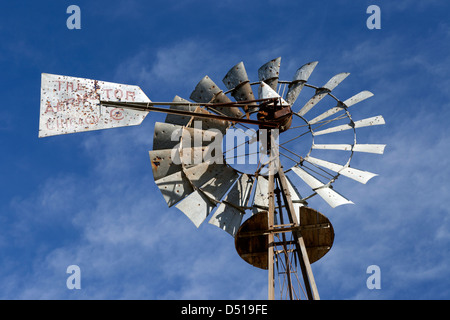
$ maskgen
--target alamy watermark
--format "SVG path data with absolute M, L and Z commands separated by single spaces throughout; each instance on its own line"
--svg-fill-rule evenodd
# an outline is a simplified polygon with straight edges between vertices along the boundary
M 69 290 L 77 289 L 81 289 L 81 270 L 79 266 L 77 265 L 71 265 L 67 267 L 66 272 L 66 273 L 70 274 L 66 281 L 66 285 Z
M 67 7 L 66 13 L 71 15 L 67 18 L 66 23 L 66 25 L 69 30 L 76 29 L 81 29 L 81 10 L 79 6 L 75 5 L 69 5 L 71 6 Z
M 377 265 L 371 265 L 367 267 L 366 273 L 371 275 L 367 278 L 366 283 L 367 288 L 371 290 L 376 289 L 381 289 L 381 270 L 379 266 Z
M 367 28 L 371 30 L 376 29 L 381 29 L 381 10 L 379 6 L 375 5 L 371 5 L 367 8 L 366 13 L 371 15 L 367 18 L 366 24 Z

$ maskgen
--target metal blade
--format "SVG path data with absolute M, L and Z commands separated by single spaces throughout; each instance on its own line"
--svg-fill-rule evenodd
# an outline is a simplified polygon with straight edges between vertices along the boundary
M 363 91 L 348 99 L 342 103 L 341 101 L 336 107 L 330 109 L 322 114 L 311 120 L 308 122 L 311 124 L 317 123 L 317 122 L 327 118 L 328 117 L 340 111 L 366 99 L 374 95 L 371 92 L 367 91 Z
M 344 101 L 343 103 L 347 108 L 367 99 L 373 96 L 374 94 L 371 92 L 366 90 L 359 93 Z
M 359 128 L 364 127 L 376 125 L 381 125 L 385 124 L 384 118 L 381 115 L 377 116 L 360 120 L 349 124 L 341 125 L 334 127 L 311 133 L 315 136 L 331 133 L 343 131 L 355 128 Z
M 272 89 L 276 91 L 277 89 L 279 74 L 280 69 L 281 57 L 272 60 L 268 62 L 259 68 L 258 72 L 258 76 L 259 80 L 264 82 L 269 85 Z
M 231 124 L 227 121 L 217 119 L 213 119 L 203 118 L 192 117 L 192 121 L 193 121 L 195 126 L 195 122 L 200 121 L 201 123 L 201 127 L 203 130 L 207 130 L 214 129 L 218 130 L 223 134 L 225 134 L 227 129 L 230 125 Z M 212 114 L 212 113 L 206 110 L 199 107 L 197 107 L 195 111 L 195 112 L 199 113 L 208 114 Z
M 314 124 L 342 110 L 345 108 L 338 106 L 335 107 L 330 109 L 313 119 L 309 121 L 308 120 L 309 124 Z
M 212 202 L 209 198 L 200 191 L 195 191 L 185 199 L 175 206 L 186 215 L 195 225 L 197 229 L 206 218 L 214 209 L 216 204 Z
M 261 211 L 267 211 L 268 209 L 269 204 L 268 185 L 268 181 L 265 177 L 261 176 L 258 176 L 257 181 L 254 198 L 253 207 L 253 214 L 255 214 Z
M 172 114 L 167 114 L 165 121 L 167 123 L 183 126 L 186 126 L 189 122 L 191 120 L 191 116 L 180 115 Z M 179 105 L 175 104 L 170 106 L 170 109 L 181 110 L 187 111 L 194 112 L 196 108 L 196 106 L 183 105 Z M 189 101 L 178 96 L 175 96 L 172 102 L 180 103 L 181 102 L 189 103 Z
M 329 91 L 319 89 L 315 94 L 302 108 L 297 114 L 300 116 L 303 116 L 309 111 L 319 102 L 327 95 Z
M 241 62 L 231 68 L 224 78 L 223 82 L 228 89 L 231 90 L 231 94 L 235 99 L 237 101 L 242 101 L 255 100 L 255 98 L 243 62 Z M 257 110 L 257 107 L 251 107 L 257 103 L 254 102 L 249 104 L 249 111 Z
M 331 170 L 361 183 L 366 184 L 369 180 L 378 175 L 373 173 L 352 168 L 323 160 L 308 156 L 305 159 L 305 161 Z
M 382 144 L 357 144 L 353 145 L 349 144 L 313 144 L 312 149 L 333 150 L 353 151 L 358 152 L 364 152 L 378 154 L 382 154 L 384 153 L 384 149 L 386 145 Z
M 191 94 L 190 99 L 196 102 L 201 103 L 227 103 L 232 102 L 215 83 L 206 75 L 197 85 L 195 89 Z M 232 117 L 239 118 L 243 116 L 242 112 L 236 107 L 209 107 L 214 110 L 221 114 Z
M 185 175 L 190 182 L 197 190 L 181 202 L 176 207 L 185 213 L 197 227 L 201 224 L 212 211 L 216 205 L 233 184 L 239 177 L 236 171 L 232 168 L 226 165 L 204 163 L 200 164 L 184 170 Z
M 172 160 L 172 155 L 173 149 L 164 149 L 162 150 L 157 150 L 149 151 L 149 154 L 152 167 L 153 176 L 155 181 L 159 179 L 172 174 L 178 172 L 182 170 L 181 164 L 175 165 Z M 178 151 L 176 151 L 177 156 L 179 157 Z
M 288 91 L 286 95 L 286 101 L 291 105 L 293 105 L 311 74 L 318 63 L 319 62 L 315 61 L 306 64 L 299 68 L 296 73 L 291 83 L 288 88 Z
M 288 189 L 290 193 L 291 199 L 292 200 L 295 214 L 297 217 L 297 221 L 301 221 L 299 213 L 300 213 L 300 207 L 304 206 L 304 204 L 299 202 L 301 199 L 300 193 L 299 192 L 296 188 L 291 181 L 287 175 L 286 178 L 288 186 Z
M 165 123 L 160 122 L 156 122 L 154 126 L 153 150 L 170 149 L 174 147 L 178 144 L 183 131 L 183 126 L 176 125 Z
M 168 123 L 156 122 L 154 127 L 153 150 L 171 149 L 177 146 L 180 142 L 180 138 L 183 137 L 183 148 L 190 147 L 196 147 L 205 146 L 211 143 L 215 137 L 220 133 L 215 130 L 203 130 L 195 128 L 185 127 Z
M 195 121 L 201 121 L 201 128 L 204 130 L 213 129 L 218 129 L 224 134 L 229 126 L 229 123 L 226 121 L 215 119 L 210 119 L 198 117 L 186 116 L 183 115 L 167 114 L 165 122 L 168 123 L 184 126 L 190 125 L 189 124 Z M 203 108 L 196 106 L 182 105 L 176 104 L 170 106 L 170 109 L 182 110 L 187 111 L 199 113 L 212 114 Z M 174 102 L 178 103 L 182 102 L 189 103 L 189 101 L 178 96 L 176 96 L 173 101 Z
M 345 204 L 353 204 L 353 202 L 347 199 L 335 191 L 330 188 L 330 187 L 325 185 L 314 177 L 302 169 L 297 166 L 292 167 L 293 172 L 297 174 L 304 182 L 333 208 Z
M 335 89 L 350 73 L 342 72 L 344 73 L 340 73 L 331 78 L 322 88 L 331 91 Z
M 340 73 L 331 78 L 322 88 L 317 89 L 315 94 L 303 107 L 297 114 L 300 116 L 303 116 L 309 111 L 319 102 L 330 92 L 346 78 L 349 74 L 350 73 Z
M 379 154 L 383 154 L 386 145 L 384 144 L 355 144 L 353 147 L 353 151 L 359 152 L 363 152 Z
M 207 153 L 210 146 L 203 147 L 198 147 L 181 149 L 177 148 L 169 149 L 155 150 L 149 151 L 150 160 L 151 162 L 154 179 L 155 181 L 164 177 L 182 170 L 182 165 L 186 165 L 199 164 L 203 162 L 204 156 Z
M 277 92 L 272 89 L 269 85 L 264 82 L 261 82 L 259 87 L 258 90 L 258 98 L 260 99 L 275 98 L 279 98 L 281 101 L 281 105 L 288 105 L 288 103 L 282 98 L 280 96 Z
M 210 156 L 211 154 L 210 149 L 212 149 L 216 152 L 218 152 L 215 145 L 211 144 L 206 146 L 198 147 L 192 147 L 183 148 L 183 142 L 177 151 L 179 156 L 175 160 L 180 161 L 176 163 L 180 163 L 186 166 L 194 165 L 203 163 L 208 161 L 212 162 L 218 159 Z M 221 154 L 217 158 L 222 161 Z
M 218 164 L 205 162 L 184 170 L 185 175 L 195 187 L 199 189 L 209 197 L 219 202 L 233 184 L 237 180 L 239 176 L 236 170 L 225 164 Z
M 42 73 L 41 78 L 41 95 L 39 129 L 39 137 L 43 137 L 119 127 L 140 125 L 149 112 L 100 105 L 100 101 L 146 102 L 152 102 L 138 86 L 127 85 L 88 79 Z
M 162 178 L 155 181 L 169 207 L 173 206 L 175 204 L 193 192 L 195 192 L 188 180 L 185 178 L 184 173 L 181 171 Z
M 253 183 L 253 179 L 244 174 L 243 174 L 231 189 L 217 209 L 209 221 L 209 223 L 222 229 L 234 237 L 240 226 L 245 212 L 244 206 L 245 207 L 250 197 Z

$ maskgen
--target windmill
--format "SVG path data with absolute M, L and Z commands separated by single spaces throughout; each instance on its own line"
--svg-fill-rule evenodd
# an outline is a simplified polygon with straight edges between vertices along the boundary
M 333 189 L 333 184 L 341 175 L 364 184 L 377 174 L 350 167 L 350 163 L 355 152 L 383 154 L 385 145 L 361 143 L 356 139 L 357 129 L 384 124 L 383 116 L 378 116 L 357 120 L 352 119 L 349 108 L 373 95 L 370 91 L 362 91 L 343 101 L 334 96 L 333 91 L 349 74 L 339 72 L 321 87 L 307 83 L 318 62 L 310 62 L 299 68 L 291 80 L 279 80 L 281 57 L 270 61 L 258 69 L 258 81 L 250 82 L 243 61 L 237 64 L 223 77 L 224 91 L 207 75 L 199 81 L 188 99 L 176 96 L 172 102 L 152 102 L 139 87 L 87 79 L 47 74 L 42 74 L 39 137 L 134 125 L 139 125 L 149 112 L 162 112 L 167 114 L 164 122 L 156 122 L 154 127 L 153 150 L 149 151 L 154 180 L 168 206 L 179 209 L 198 227 L 206 221 L 224 230 L 234 238 L 236 250 L 242 259 L 255 267 L 268 270 L 268 299 L 275 299 L 275 288 L 279 289 L 281 299 L 320 299 L 310 264 L 323 257 L 331 248 L 334 240 L 334 230 L 329 218 L 307 205 L 309 199 L 317 195 L 333 208 L 353 202 Z M 316 157 L 315 152 L 333 154 L 338 163 Z M 306 88 L 312 92 L 302 103 L 298 97 Z M 298 148 L 306 142 L 311 144 L 305 149 Z M 306 194 L 298 188 L 300 184 L 307 189 Z M 332 136 L 328 142 L 322 138 Z

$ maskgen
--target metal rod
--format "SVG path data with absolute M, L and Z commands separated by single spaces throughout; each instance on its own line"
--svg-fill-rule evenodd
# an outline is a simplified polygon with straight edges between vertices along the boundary
M 289 257 L 287 253 L 287 250 L 286 245 L 287 245 L 285 233 L 281 233 L 282 239 L 282 246 L 285 253 L 285 261 L 287 276 L 288 293 L 289 293 L 290 300 L 293 300 L 292 283 Z M 281 199 L 280 192 L 279 183 L 277 183 L 277 188 L 275 189 L 275 193 L 277 197 L 277 200 L 279 209 L 278 211 L 280 220 L 280 224 L 284 224 L 283 217 L 283 215 L 281 207 Z
M 270 230 L 262 230 L 254 231 L 240 232 L 239 236 L 242 237 L 251 237 L 265 235 L 281 233 L 284 233 L 296 231 L 306 230 L 323 229 L 330 228 L 330 224 L 328 223 L 324 223 L 322 224 L 317 224 L 313 225 L 301 226 L 286 227 L 278 228 L 275 226 Z
M 156 102 L 152 101 L 148 102 L 126 102 L 124 103 L 137 104 L 142 104 L 148 106 L 162 105 L 163 106 L 195 106 L 218 107 L 227 107 L 244 106 L 256 102 L 275 102 L 280 98 L 267 98 L 263 99 L 258 99 L 252 100 L 224 102 L 222 103 L 206 103 L 184 102 Z M 101 100 L 100 103 L 103 104 L 108 103 L 125 102 L 119 101 L 107 101 Z
M 100 101 L 101 104 L 107 106 L 114 106 L 132 109 L 143 111 L 149 111 L 166 113 L 173 114 L 196 117 L 201 118 L 209 118 L 233 122 L 252 124 L 258 125 L 262 125 L 275 128 L 278 127 L 278 123 L 274 122 L 254 120 L 242 118 L 235 118 L 231 117 L 212 114 L 200 113 L 182 110 L 175 109 L 161 108 L 152 106 L 152 103 L 138 103 L 122 102 L 104 101 Z M 167 105 L 172 105 L 175 103 L 167 103 Z M 166 103 L 159 103 L 162 105 L 166 105 Z M 197 105 L 206 105 L 204 104 L 194 104 Z
M 312 131 L 307 131 L 289 140 L 284 142 L 281 144 L 280 145 L 280 146 L 288 143 L 289 142 L 290 142 L 303 136 L 303 135 L 307 135 L 306 134 L 311 132 Z
M 274 288 L 275 286 L 274 257 L 274 247 L 273 249 L 274 241 L 274 236 L 272 232 L 268 236 L 268 300 L 274 300 L 275 298 Z M 269 176 L 269 199 L 268 222 L 268 228 L 269 230 L 273 228 L 274 222 L 275 201 L 274 196 L 274 175 L 272 170 Z M 271 163 L 271 168 L 273 165 L 273 160 Z
M 268 300 L 275 300 L 275 286 L 274 253 L 274 237 L 273 233 L 268 235 Z M 275 169 L 275 163 L 273 160 L 269 162 L 268 193 L 269 206 L 268 215 L 268 225 L 267 223 L 268 231 L 272 229 L 274 225 L 275 202 L 274 195 L 274 186 L 275 179 L 274 175 Z M 268 152 L 270 159 L 271 153 L 272 139 L 271 130 L 269 130 L 268 137 Z

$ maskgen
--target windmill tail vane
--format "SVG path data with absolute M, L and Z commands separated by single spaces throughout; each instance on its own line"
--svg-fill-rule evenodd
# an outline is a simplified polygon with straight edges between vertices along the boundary
M 229 233 L 234 239 L 236 250 L 243 260 L 255 267 L 268 270 L 268 298 L 275 299 L 275 288 L 279 289 L 281 299 L 320 299 L 310 264 L 320 259 L 330 250 L 334 239 L 334 230 L 327 216 L 307 206 L 309 199 L 317 195 L 332 208 L 353 202 L 335 190 L 332 185 L 340 176 L 365 184 L 378 174 L 351 167 L 350 162 L 355 153 L 383 154 L 385 144 L 361 143 L 355 138 L 358 130 L 386 123 L 381 115 L 360 119 L 353 119 L 348 109 L 374 95 L 368 91 L 362 91 L 344 100 L 338 99 L 334 93 L 337 86 L 348 77 L 349 73 L 338 73 L 321 86 L 311 85 L 308 81 L 318 63 L 314 61 L 301 66 L 290 80 L 279 80 L 281 58 L 276 58 L 258 68 L 258 80 L 251 82 L 242 61 L 228 71 L 222 81 L 225 86 L 224 92 L 208 75 L 201 79 L 187 99 L 177 96 L 170 102 L 152 102 L 138 86 L 43 73 L 41 83 L 39 137 L 43 137 L 111 128 L 140 125 L 149 112 L 166 113 L 165 121 L 154 123 L 153 149 L 149 153 L 154 180 L 168 206 L 174 206 L 186 215 L 197 228 L 206 221 Z M 304 91 L 311 91 L 309 99 L 298 99 Z M 330 155 L 323 159 L 325 152 Z

